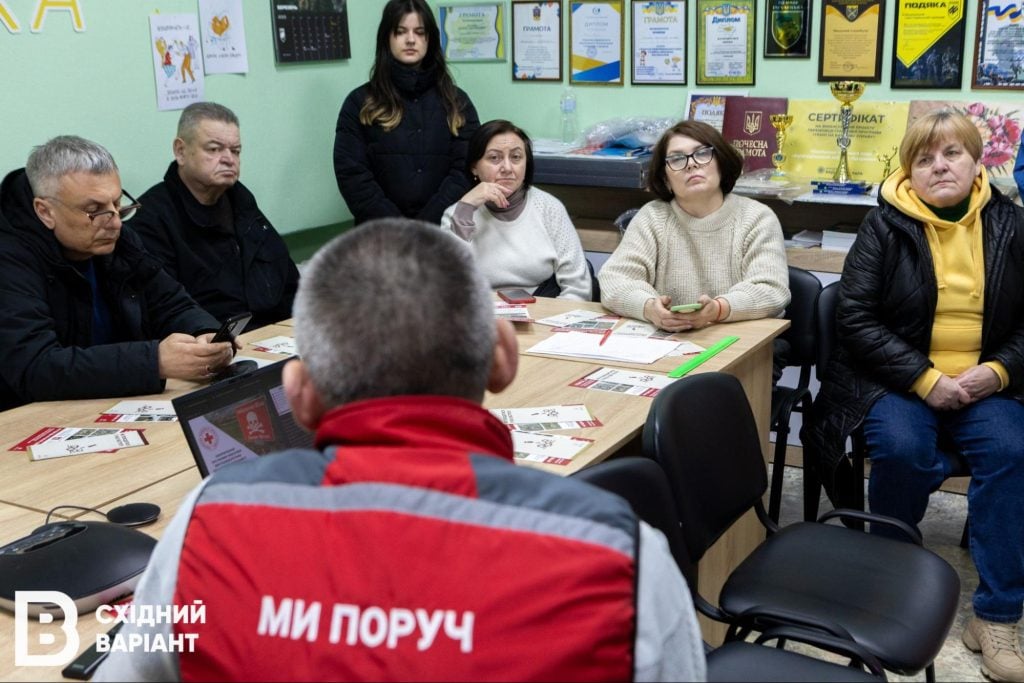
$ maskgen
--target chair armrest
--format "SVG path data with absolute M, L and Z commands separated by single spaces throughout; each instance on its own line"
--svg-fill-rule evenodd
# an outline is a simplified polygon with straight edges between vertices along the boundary
M 866 668 L 872 674 L 886 680 L 884 669 L 878 659 L 864 647 L 855 641 L 830 635 L 819 631 L 813 631 L 793 626 L 779 626 L 765 631 L 755 640 L 757 644 L 762 645 L 771 640 L 791 640 L 810 645 L 841 656 L 850 657 L 851 665 L 855 662 Z
M 764 632 L 777 627 L 794 626 L 800 627 L 804 630 L 813 630 L 846 641 L 854 642 L 852 635 L 841 625 L 814 616 L 777 607 L 753 606 L 734 616 L 733 621 L 753 630 Z
M 840 508 L 825 513 L 818 518 L 818 523 L 824 523 L 831 519 L 851 519 L 874 524 L 883 524 L 898 529 L 912 542 L 920 546 L 924 545 L 920 533 L 902 521 L 891 517 L 857 510 L 846 508 Z

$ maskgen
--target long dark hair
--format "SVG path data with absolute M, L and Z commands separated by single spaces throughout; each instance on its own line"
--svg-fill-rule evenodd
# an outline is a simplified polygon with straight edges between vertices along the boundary
M 424 0 L 389 0 L 383 10 L 377 33 L 375 62 L 370 74 L 369 91 L 360 113 L 360 123 L 367 126 L 378 124 L 387 132 L 400 125 L 403 113 L 402 101 L 392 78 L 392 55 L 389 40 L 406 15 L 412 13 L 419 14 L 427 37 L 427 49 L 420 68 L 435 68 L 437 87 L 447 114 L 448 127 L 452 135 L 456 135 L 465 122 L 458 99 L 457 89 L 447 68 L 440 40 L 440 32 L 431 10 Z

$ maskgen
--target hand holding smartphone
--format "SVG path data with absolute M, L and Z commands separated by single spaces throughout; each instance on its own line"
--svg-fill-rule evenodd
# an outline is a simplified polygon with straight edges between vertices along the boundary
M 241 333 L 252 317 L 252 313 L 247 312 L 227 318 L 211 340 L 211 343 L 233 342 L 236 336 Z
M 537 300 L 531 293 L 524 289 L 520 288 L 515 288 L 511 289 L 501 289 L 497 291 L 498 296 L 507 303 L 514 304 L 522 304 L 533 303 Z
M 684 304 L 674 305 L 670 307 L 670 311 L 674 313 L 679 312 L 691 312 L 699 310 L 703 308 L 703 304 L 699 303 L 688 303 Z

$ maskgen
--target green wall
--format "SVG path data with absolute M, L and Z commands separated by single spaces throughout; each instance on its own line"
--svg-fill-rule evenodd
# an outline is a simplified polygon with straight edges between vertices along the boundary
M 87 30 L 76 34 L 68 12 L 50 12 L 40 33 L 32 33 L 28 26 L 39 0 L 0 0 L 22 25 L 17 35 L 0 27 L 0 65 L 3 86 L 0 107 L 0 173 L 23 165 L 32 146 L 58 134 L 75 133 L 107 145 L 121 166 L 123 185 L 136 195 L 160 179 L 171 158 L 171 145 L 179 111 L 157 112 L 148 15 L 197 12 L 196 0 L 79 0 Z M 213 75 L 206 78 L 206 98 L 231 106 L 241 118 L 244 150 L 242 180 L 254 191 L 267 215 L 284 233 L 351 220 L 337 190 L 331 161 L 336 115 L 346 93 L 366 80 L 372 59 L 376 28 L 385 0 L 348 0 L 352 59 L 309 65 L 274 64 L 269 0 L 245 0 L 244 9 L 250 72 L 246 75 Z M 512 118 L 535 137 L 556 137 L 560 130 L 558 102 L 565 83 L 511 83 L 511 63 L 452 63 L 455 80 L 474 100 L 482 119 Z M 612 117 L 633 115 L 680 116 L 689 86 L 629 86 L 576 86 L 580 127 Z M 757 60 L 755 88 L 731 88 L 755 95 L 829 99 L 828 86 L 816 81 L 818 39 L 814 33 L 811 59 Z M 882 84 L 870 84 L 863 98 L 905 100 L 922 98 L 1024 100 L 1018 93 L 955 91 L 889 90 L 894 2 L 887 2 Z M 970 68 L 977 3 L 968 3 L 965 72 Z M 688 79 L 693 83 L 695 28 L 690 2 Z M 763 6 L 758 17 L 758 54 L 761 49 L 764 17 Z M 563 52 L 568 50 L 568 17 L 563 18 Z M 628 70 L 630 46 L 628 24 L 625 33 Z M 820 7 L 815 7 L 814 30 L 820 21 Z M 565 53 L 563 70 L 568 77 L 568 57 Z

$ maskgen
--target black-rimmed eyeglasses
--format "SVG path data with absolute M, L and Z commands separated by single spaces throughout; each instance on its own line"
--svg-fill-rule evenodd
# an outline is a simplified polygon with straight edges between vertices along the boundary
M 694 150 L 691 154 L 681 153 L 674 153 L 667 156 L 665 160 L 666 165 L 672 170 L 679 171 L 685 169 L 688 165 L 691 158 L 698 167 L 706 165 L 714 158 L 714 148 L 710 146 L 705 146 Z
M 54 201 L 70 209 L 84 213 L 89 219 L 94 226 L 104 226 L 109 224 L 115 214 L 118 214 L 122 221 L 130 219 L 142 205 L 131 195 L 126 190 L 122 190 L 122 194 L 119 200 L 119 206 L 115 209 L 108 209 L 99 211 L 89 212 L 77 207 L 71 206 L 55 197 L 49 196 L 40 197 Z

